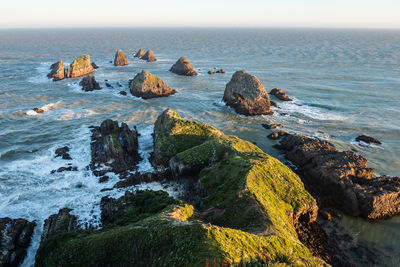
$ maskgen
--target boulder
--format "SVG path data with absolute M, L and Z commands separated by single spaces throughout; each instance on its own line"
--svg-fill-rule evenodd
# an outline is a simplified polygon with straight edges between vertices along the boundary
M 120 127 L 118 121 L 114 121 L 109 119 L 102 122 L 100 126 L 92 128 L 91 157 L 91 162 L 90 166 L 95 175 L 101 176 L 110 171 L 117 173 L 121 173 L 125 171 L 135 169 L 138 162 L 141 159 L 138 152 L 138 133 L 136 129 L 130 130 L 127 124 L 122 123 Z
M 95 71 L 95 70 L 91 64 L 90 59 L 90 55 L 86 55 L 76 58 L 74 58 L 74 60 L 70 65 L 68 68 L 67 74 L 67 78 L 74 78 L 83 76 L 91 73 Z
M 127 92 L 125 91 L 120 91 L 119 93 L 122 95 L 126 96 L 127 94 Z
M 64 208 L 59 210 L 58 214 L 52 214 L 49 218 L 45 220 L 42 234 L 41 239 L 41 243 L 47 240 L 55 237 L 62 234 L 73 232 L 77 230 L 77 217 L 70 214 L 71 209 L 67 208 Z
M 122 50 L 117 50 L 116 55 L 115 53 L 114 65 L 117 66 L 124 66 L 129 64 L 129 63 L 126 56 Z
M 93 62 L 91 64 L 94 69 L 98 69 L 99 68 L 97 64 Z
M 246 72 L 247 71 L 242 70 L 234 73 L 230 81 L 226 86 L 223 98 L 223 101 L 229 106 L 235 109 L 237 113 L 249 116 L 258 115 L 269 115 L 273 113 L 270 108 L 270 102 L 269 97 L 265 89 L 257 77 Z
M 223 69 L 219 69 L 221 70 L 217 70 L 216 73 L 223 74 L 227 72 Z
M 358 136 L 355 140 L 358 142 L 362 141 L 369 144 L 371 143 L 378 144 L 383 144 L 380 141 L 372 137 L 364 135 L 359 135 L 361 136 Z
M 34 222 L 30 222 L 24 219 L 11 219 L 7 217 L 5 218 L 0 218 L 0 266 L 14 266 L 16 267 L 20 265 L 25 257 L 27 248 L 30 246 L 32 236 L 34 228 L 37 224 Z
M 270 139 L 276 140 L 288 134 L 286 132 L 281 130 L 282 131 L 272 133 L 267 136 Z
M 147 71 L 143 70 L 135 76 L 133 80 L 130 80 L 129 85 L 130 91 L 132 95 L 146 99 L 158 97 L 173 95 L 176 91 L 169 87 L 164 81 L 160 79 L 155 75 Z
M 157 60 L 152 50 L 150 49 L 140 58 L 147 61 L 148 62 L 153 62 Z
M 371 220 L 391 217 L 400 213 L 400 178 L 383 176 L 375 178 L 373 177 L 374 169 L 367 167 L 367 159 L 351 151 L 339 152 L 332 144 L 321 140 L 299 135 L 286 135 L 277 147 L 286 151 L 286 157 L 296 165 L 304 183 L 311 193 L 323 203 L 324 205 L 339 209 L 352 216 L 360 216 Z
M 208 73 L 209 74 L 211 75 L 215 73 L 213 70 L 209 70 Z
M 93 74 L 91 74 L 85 77 L 80 81 L 79 85 L 82 86 L 82 90 L 87 91 L 100 90 L 101 88 L 99 84 L 95 79 L 95 78 Z
M 140 48 L 135 54 L 134 57 L 141 58 L 145 55 L 145 51 L 144 50 Z
M 275 96 L 277 98 L 284 101 L 292 101 L 291 97 L 290 99 L 289 97 L 282 89 L 278 88 L 275 88 L 270 91 L 270 94 Z
M 171 67 L 170 71 L 179 75 L 190 76 L 196 76 L 198 75 L 194 68 L 187 58 L 183 57 L 182 57 Z
M 33 112 L 34 111 L 37 113 L 42 113 L 45 111 L 41 108 L 33 108 Z
M 64 65 L 62 60 L 59 61 L 51 65 L 50 68 L 51 71 L 50 72 L 47 76 L 48 78 L 52 78 L 54 82 L 55 81 L 61 80 L 65 78 L 65 72 Z
M 279 123 L 277 124 L 262 124 L 262 127 L 266 129 L 279 129 L 283 128 L 283 125 Z
M 62 159 L 69 160 L 71 160 L 72 159 L 68 152 L 70 151 L 69 147 L 68 146 L 64 146 L 64 147 L 57 148 L 55 151 L 56 157 L 62 157 Z

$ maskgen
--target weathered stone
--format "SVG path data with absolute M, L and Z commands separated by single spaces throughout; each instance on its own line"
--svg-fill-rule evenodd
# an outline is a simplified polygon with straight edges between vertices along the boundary
M 135 54 L 134 57 L 141 58 L 145 55 L 145 51 L 144 50 L 140 48 Z
M 122 50 L 117 50 L 116 55 L 115 53 L 114 65 L 117 66 L 124 66 L 129 64 L 129 63 L 126 56 Z
M 45 111 L 43 109 L 39 108 L 33 108 L 33 112 L 34 111 L 37 113 L 42 113 Z
M 282 131 L 272 133 L 267 136 L 270 140 L 271 139 L 275 140 L 280 138 L 288 134 L 286 132 L 281 130 Z
M 249 116 L 258 115 L 269 115 L 273 113 L 270 108 L 270 104 L 269 97 L 265 89 L 257 77 L 246 72 L 245 70 L 235 72 L 230 81 L 226 86 L 223 98 L 223 101 L 229 106 L 235 109 L 237 113 Z
M 153 62 L 157 60 L 155 56 L 153 51 L 150 49 L 140 58 L 147 61 L 148 62 Z
M 36 224 L 35 222 L 29 222 L 24 219 L 11 219 L 7 217 L 5 218 L 0 218 L 0 266 L 10 266 L 15 267 L 19 266 L 22 262 L 26 255 L 26 251 L 30 244 L 32 236 L 33 231 Z
M 190 76 L 196 76 L 198 75 L 194 68 L 187 58 L 183 57 L 182 57 L 171 67 L 170 71 L 179 75 Z
M 83 76 L 91 73 L 95 71 L 95 70 L 91 64 L 90 59 L 90 55 L 86 55 L 76 58 L 74 58 L 74 60 L 70 65 L 68 68 L 67 74 L 67 78 L 74 78 Z
M 55 151 L 56 157 L 62 157 L 63 159 L 70 160 L 72 159 L 68 152 L 70 151 L 68 150 L 70 150 L 68 146 L 63 146 L 65 147 L 57 148 Z
M 52 78 L 54 82 L 55 81 L 61 80 L 65 78 L 65 72 L 64 65 L 62 60 L 59 61 L 51 65 L 50 68 L 51 71 L 50 72 L 47 76 L 48 78 Z
M 208 73 L 209 74 L 211 75 L 215 73 L 213 70 L 209 70 Z
M 125 91 L 120 91 L 119 93 L 122 95 L 126 96 L 127 94 L 127 92 Z
M 359 142 L 362 141 L 366 143 L 369 143 L 382 144 L 380 141 L 372 137 L 364 135 L 359 135 L 361 136 L 358 136 L 355 140 Z
M 54 214 L 44 221 L 43 232 L 41 238 L 41 242 L 43 242 L 59 235 L 75 231 L 77 230 L 77 217 L 70 214 L 71 209 L 67 208 L 64 208 L 59 210 L 58 214 Z
M 93 74 L 91 74 L 85 77 L 80 81 L 79 85 L 82 86 L 82 90 L 87 91 L 100 90 L 101 88 L 99 84 L 95 79 L 95 78 Z
M 290 99 L 289 97 L 282 89 L 278 88 L 275 88 L 270 91 L 270 94 L 275 96 L 277 98 L 284 101 L 292 101 L 291 97 Z
M 215 73 L 223 74 L 227 72 L 223 69 L 219 69 L 221 70 L 217 70 Z
M 94 62 L 91 63 L 91 64 L 94 69 L 98 69 L 99 68 L 97 64 Z
M 135 76 L 133 80 L 130 80 L 129 85 L 131 94 L 137 97 L 141 97 L 145 99 L 153 98 L 158 97 L 173 95 L 176 91 L 169 87 L 164 81 L 160 79 L 155 75 L 147 71 L 143 70 Z

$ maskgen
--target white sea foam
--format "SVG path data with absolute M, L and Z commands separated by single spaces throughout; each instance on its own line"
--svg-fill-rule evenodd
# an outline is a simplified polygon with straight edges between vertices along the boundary
M 28 78 L 27 81 L 36 84 L 49 83 L 53 81 L 47 77 L 47 75 L 50 71 L 50 67 L 52 63 L 48 62 L 41 62 L 36 68 L 36 70 L 37 74 L 33 76 Z
M 52 110 L 63 107 L 63 102 L 61 101 L 59 101 L 55 103 L 50 103 L 43 106 L 40 108 L 45 112 L 51 110 Z M 36 111 L 32 110 L 28 110 L 26 113 L 26 115 L 31 116 L 35 116 L 42 113 L 37 113 Z

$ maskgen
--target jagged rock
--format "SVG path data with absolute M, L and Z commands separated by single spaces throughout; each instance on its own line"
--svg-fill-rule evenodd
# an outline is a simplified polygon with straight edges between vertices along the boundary
M 126 96 L 127 94 L 127 92 L 125 91 L 120 91 L 119 93 L 122 95 Z
M 217 70 L 215 73 L 223 74 L 227 72 L 223 69 L 219 69 L 221 70 Z
M 270 105 L 276 107 L 278 107 L 277 103 L 275 101 L 271 101 L 270 99 Z
M 366 143 L 369 143 L 382 144 L 380 141 L 372 137 L 364 135 L 359 135 L 361 136 L 358 136 L 355 140 L 358 142 L 362 141 Z
M 105 85 L 109 88 L 113 88 L 113 87 L 110 83 L 106 82 Z
M 145 51 L 144 50 L 140 48 L 134 56 L 134 57 L 141 58 L 145 55 Z
M 209 70 L 208 73 L 209 74 L 211 75 L 215 73 L 213 70 Z
M 171 67 L 170 71 L 179 75 L 190 76 L 195 76 L 199 75 L 197 73 L 194 69 L 192 65 L 187 58 L 183 57 L 180 57 L 177 62 Z
M 99 68 L 97 64 L 94 62 L 91 63 L 91 64 L 94 69 L 98 69 Z
M 159 182 L 161 181 L 170 179 L 171 177 L 170 173 L 168 171 L 165 171 L 161 172 L 154 172 L 156 173 L 150 172 L 142 174 L 140 173 L 136 173 L 129 176 L 129 177 L 118 182 L 114 185 L 114 188 L 122 188 L 136 185 L 144 183 Z
M 39 108 L 33 108 L 33 112 L 34 111 L 37 113 L 42 113 L 45 111 L 43 109 Z
M 64 208 L 59 210 L 58 214 L 54 214 L 44 221 L 43 232 L 41 238 L 41 243 L 47 240 L 55 237 L 62 234 L 73 232 L 77 230 L 77 217 L 70 214 L 71 209 L 67 208 Z
M 0 218 L 0 266 L 10 266 L 15 267 L 19 266 L 22 262 L 26 255 L 26 251 L 30 244 L 32 236 L 33 231 L 36 224 L 35 222 L 30 222 L 24 219 L 11 219 L 7 217 L 5 218 Z
M 76 167 L 68 166 L 70 167 L 61 167 L 56 170 L 52 170 L 51 172 L 52 174 L 58 172 L 58 173 L 66 171 L 76 171 L 79 169 Z
M 271 139 L 275 140 L 280 138 L 288 134 L 286 132 L 281 130 L 282 131 L 272 133 L 267 136 L 270 140 Z
M 257 77 L 246 72 L 245 70 L 235 72 L 230 81 L 226 86 L 223 98 L 223 101 L 229 106 L 235 109 L 237 113 L 249 116 L 258 115 L 269 115 L 273 113 L 270 108 L 270 104 L 269 97 L 265 89 Z
M 99 84 L 95 79 L 95 78 L 93 74 L 91 74 L 85 77 L 80 81 L 79 85 L 82 86 L 82 90 L 87 91 L 100 90 L 101 88 Z
M 50 68 L 51 71 L 50 72 L 47 76 L 48 78 L 52 78 L 54 82 L 55 81 L 61 80 L 65 78 L 65 72 L 64 65 L 62 60 L 59 61 L 51 65 Z
M 62 159 L 69 160 L 71 160 L 72 159 L 68 152 L 70 151 L 68 150 L 70 150 L 68 146 L 63 146 L 65 147 L 57 148 L 55 151 L 56 157 L 62 157 Z
M 372 177 L 374 169 L 367 167 L 367 159 L 351 151 L 340 152 L 334 146 L 327 142 L 299 135 L 286 135 L 277 147 L 286 151 L 286 158 L 290 160 L 297 166 L 303 181 L 308 189 L 325 205 L 335 207 L 352 216 L 359 216 L 370 219 L 376 219 L 385 218 L 400 214 L 400 178 L 396 177 L 388 177 L 384 176 L 375 178 Z
M 134 77 L 134 79 L 129 82 L 130 91 L 132 95 L 146 99 L 158 97 L 173 95 L 176 91 L 169 87 L 164 81 L 160 79 L 155 75 L 147 71 L 143 70 Z
M 76 58 L 74 58 L 74 60 L 70 65 L 68 68 L 67 74 L 67 78 L 74 78 L 83 76 L 91 73 L 95 71 L 95 70 L 91 64 L 90 59 L 90 55 L 86 55 Z
M 107 175 L 100 177 L 99 179 L 99 183 L 103 183 L 108 181 L 109 180 L 109 176 L 105 176 Z
M 138 134 L 136 128 L 132 130 L 123 122 L 119 128 L 118 121 L 114 121 L 109 119 L 101 123 L 100 127 L 93 127 L 92 131 L 91 154 L 91 168 L 95 175 L 101 176 L 108 171 L 112 171 L 116 173 L 119 173 L 136 168 L 136 164 L 139 162 L 140 158 L 138 151 Z
M 141 59 L 146 60 L 148 61 L 146 62 L 153 62 L 157 60 L 152 50 L 150 48 L 141 58 Z
M 114 65 L 117 66 L 124 66 L 129 64 L 129 63 L 126 56 L 122 50 L 117 50 L 116 55 L 115 53 Z
M 290 99 L 289 97 L 282 89 L 278 88 L 275 88 L 270 91 L 271 96 L 272 95 L 273 95 L 279 99 L 285 101 L 292 101 L 291 97 Z

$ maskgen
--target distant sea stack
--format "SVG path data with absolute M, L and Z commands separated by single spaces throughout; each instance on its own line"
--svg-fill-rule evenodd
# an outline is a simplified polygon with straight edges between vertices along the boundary
M 134 56 L 134 57 L 141 58 L 145 55 L 145 51 L 144 50 L 140 48 L 136 53 Z
M 59 61 L 51 65 L 50 70 L 51 70 L 47 77 L 51 79 L 52 77 L 53 81 L 56 81 L 61 80 L 65 78 L 65 72 L 64 65 L 62 60 Z
M 115 53 L 114 65 L 117 66 L 124 66 L 129 64 L 129 63 L 126 56 L 122 50 L 117 50 L 116 55 Z
M 153 51 L 150 49 L 140 58 L 149 62 L 153 62 L 157 60 L 155 56 Z
M 194 69 L 194 68 L 187 58 L 183 57 L 182 57 L 171 67 L 170 71 L 179 75 L 190 76 L 197 76 L 198 74 Z
M 91 73 L 95 71 L 90 61 L 90 55 L 86 55 L 76 58 L 74 58 L 74 60 L 70 65 L 68 68 L 67 74 L 67 78 L 74 78 L 83 76 Z
M 264 87 L 256 76 L 250 74 L 243 70 L 235 72 L 230 81 L 226 86 L 223 98 L 223 101 L 229 106 L 235 109 L 237 113 L 249 116 L 258 115 L 270 115 L 273 113 L 270 108 L 270 102 L 268 94 Z
M 147 71 L 143 70 L 143 71 L 137 74 L 134 79 L 130 81 L 129 85 L 131 94 L 137 97 L 141 97 L 145 99 L 167 96 L 174 94 L 176 91 L 171 88 L 162 80 L 155 75 Z

